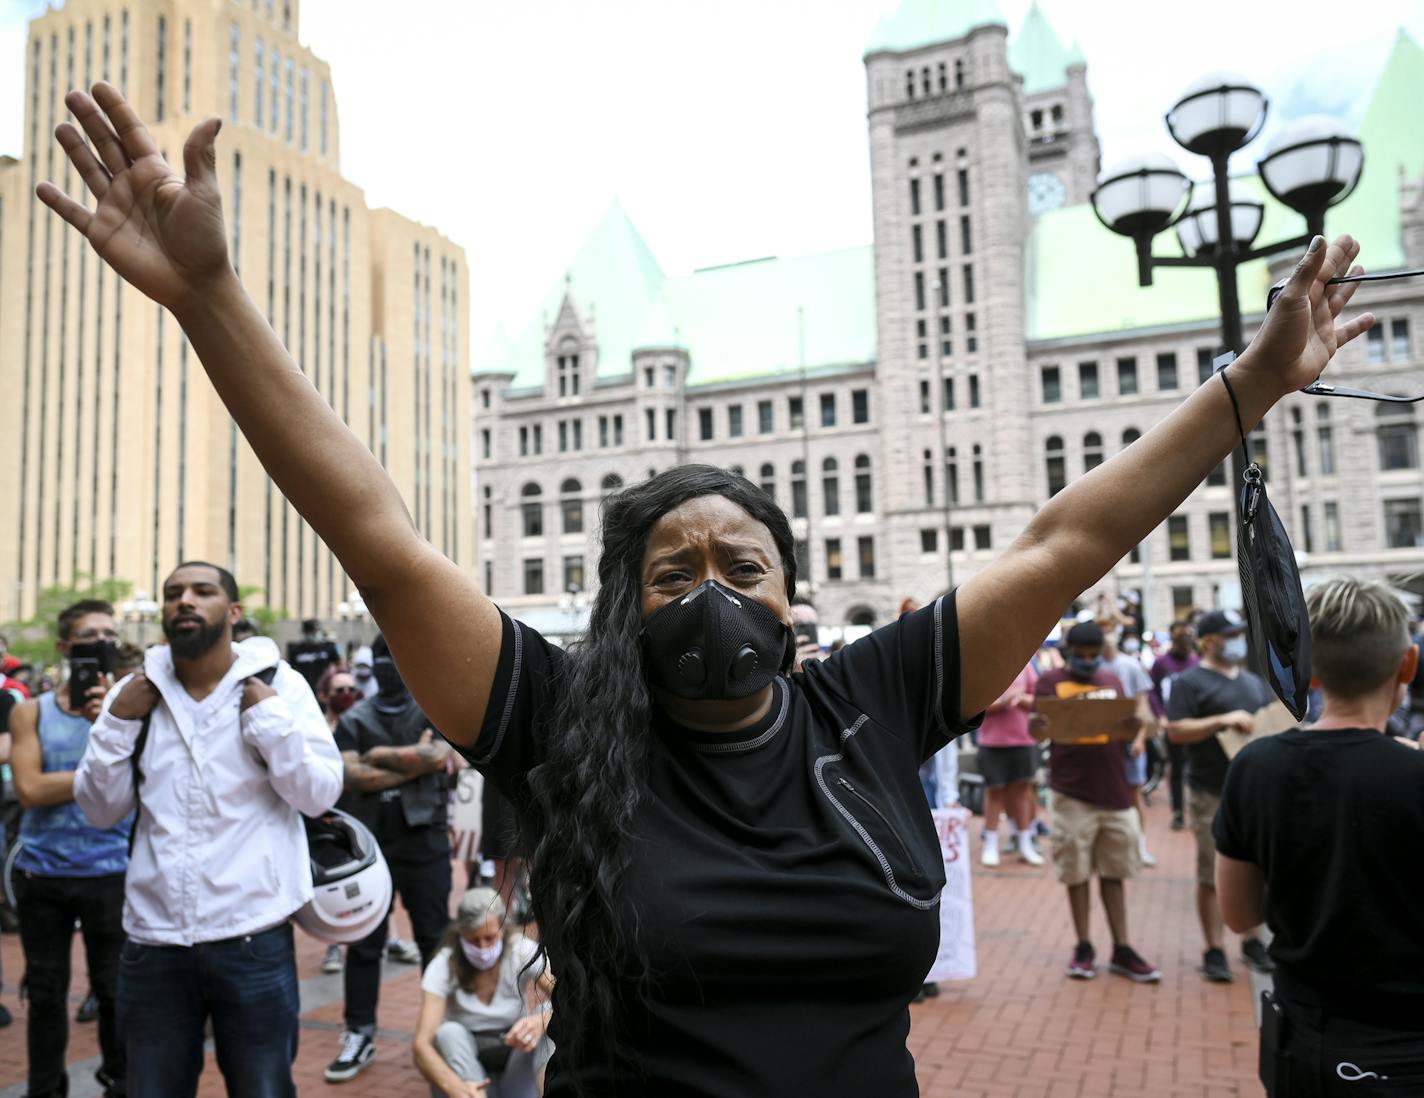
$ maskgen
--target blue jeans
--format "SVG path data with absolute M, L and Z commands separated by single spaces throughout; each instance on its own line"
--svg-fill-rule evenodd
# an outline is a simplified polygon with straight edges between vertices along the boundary
M 212 1017 L 216 1058 L 230 1098 L 295 1098 L 291 1069 L 298 1049 L 299 1000 L 291 925 L 285 924 L 258 934 L 182 947 L 126 942 L 121 951 L 118 986 L 119 1023 L 126 1042 L 129 1098 L 194 1098 L 204 1063 L 204 1024 Z

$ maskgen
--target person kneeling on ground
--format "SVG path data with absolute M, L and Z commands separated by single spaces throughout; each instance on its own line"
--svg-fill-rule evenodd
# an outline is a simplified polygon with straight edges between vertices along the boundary
M 545 1007 L 554 983 L 543 961 L 531 964 L 538 947 L 506 918 L 506 905 L 494 889 L 479 886 L 466 892 L 437 952 L 422 977 L 422 1006 L 412 1044 L 415 1066 L 431 1084 L 435 1098 L 536 1098 L 536 1080 L 553 1051 L 545 1032 L 552 1012 Z
M 1140 874 L 1139 827 L 1124 766 L 1124 744 L 1106 729 L 1086 742 L 1054 743 L 1050 750 L 1049 781 L 1051 796 L 1053 863 L 1057 879 L 1066 886 L 1077 943 L 1066 974 L 1071 978 L 1088 979 L 1096 976 L 1095 952 L 1089 940 L 1090 875 L 1098 874 L 1102 900 L 1114 942 L 1109 971 L 1139 982 L 1157 982 L 1161 974 L 1129 945 L 1124 882 Z M 1092 621 L 1075 624 L 1066 637 L 1067 667 L 1045 673 L 1037 682 L 1036 695 L 1049 698 L 1114 699 L 1126 696 L 1120 680 L 1104 666 L 1102 630 Z M 1037 735 L 1048 734 L 1048 719 L 1037 713 L 1030 724 Z M 1140 727 L 1141 717 L 1129 718 L 1134 727 Z
M 1313 586 L 1306 596 L 1312 634 L 1314 679 L 1325 695 L 1322 717 L 1312 726 L 1249 742 L 1231 762 L 1213 827 L 1217 889 L 1224 922 L 1239 933 L 1265 920 L 1273 932 L 1274 1004 L 1264 1003 L 1262 1079 L 1271 1098 L 1424 1094 L 1424 939 L 1419 932 L 1419 911 L 1418 852 L 1424 844 L 1424 755 L 1413 744 L 1382 734 L 1418 664 L 1418 650 L 1409 640 L 1407 608 L 1383 585 L 1338 579 Z

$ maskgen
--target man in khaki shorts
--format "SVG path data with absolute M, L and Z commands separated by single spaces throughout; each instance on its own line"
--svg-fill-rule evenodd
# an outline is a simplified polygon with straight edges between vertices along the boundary
M 1224 950 L 1224 927 L 1215 887 L 1215 844 L 1212 831 L 1229 762 L 1215 733 L 1230 729 L 1251 733 L 1254 713 L 1274 700 L 1264 682 L 1243 666 L 1247 658 L 1246 621 L 1237 611 L 1217 609 L 1204 613 L 1196 626 L 1201 648 L 1201 664 L 1176 676 L 1167 702 L 1168 740 L 1187 746 L 1187 800 L 1197 844 L 1197 906 L 1206 948 L 1203 957 L 1203 974 L 1208 981 L 1226 983 L 1233 979 Z M 1242 958 L 1258 972 L 1273 972 L 1274 965 L 1255 927 L 1242 938 Z
M 1089 939 L 1090 876 L 1098 875 L 1101 897 L 1114 943 L 1109 970 L 1138 982 L 1157 982 L 1161 974 L 1128 944 L 1124 882 L 1140 872 L 1139 828 L 1124 764 L 1125 743 L 1107 730 L 1084 741 L 1052 744 L 1049 767 L 1052 822 L 1053 862 L 1057 879 L 1066 886 L 1077 942 L 1066 974 L 1073 979 L 1092 979 L 1097 973 L 1095 951 Z M 1126 696 L 1121 681 L 1103 665 L 1103 631 L 1090 620 L 1073 626 L 1066 639 L 1067 666 L 1046 672 L 1037 682 L 1036 695 L 1049 698 L 1114 699 Z M 1038 714 L 1031 725 L 1038 736 L 1049 733 L 1048 720 Z

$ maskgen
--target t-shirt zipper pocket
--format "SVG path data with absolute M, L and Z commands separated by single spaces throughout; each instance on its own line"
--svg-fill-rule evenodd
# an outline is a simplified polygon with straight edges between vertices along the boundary
M 848 779 L 838 776 L 834 780 L 837 785 L 843 788 L 851 794 L 880 820 L 887 832 L 899 848 L 900 852 L 904 859 L 904 863 L 909 871 L 913 872 L 915 863 L 906 845 L 899 835 L 894 826 L 872 801 L 859 791 Z

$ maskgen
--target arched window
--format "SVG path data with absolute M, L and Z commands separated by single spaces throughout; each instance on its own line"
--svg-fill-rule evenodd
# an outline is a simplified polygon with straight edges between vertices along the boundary
M 1384 471 L 1419 468 L 1417 433 L 1412 406 L 1392 403 L 1378 403 L 1375 409 L 1377 424 L 1376 430 L 1380 469 Z
M 531 482 L 525 484 L 521 490 L 521 506 L 523 537 L 539 537 L 543 535 L 542 490 L 538 484 Z
M 874 610 L 865 606 L 859 606 L 850 610 L 848 617 L 849 625 L 868 628 L 874 628 L 876 621 Z
M 974 502 L 983 502 L 985 498 L 985 484 L 984 465 L 981 446 L 975 443 L 972 450 L 972 471 L 974 490 Z
M 906 94 L 908 98 L 915 98 L 915 75 L 913 69 L 906 71 Z
M 954 63 L 954 85 L 956 89 L 963 88 L 965 81 L 965 67 L 962 59 L 956 59 Z
M 862 454 L 854 459 L 855 477 L 856 508 L 858 513 L 873 513 L 873 496 L 871 470 L 871 462 L 868 455 Z
M 805 517 L 807 513 L 807 494 L 806 471 L 805 463 L 798 459 L 791 464 L 792 517 Z
M 929 67 L 922 68 L 921 86 L 923 95 L 928 96 L 931 94 L 931 71 Z
M 1096 432 L 1088 432 L 1083 439 L 1083 452 L 1084 472 L 1090 471 L 1103 463 L 1104 457 L 1102 436 Z
M 1125 449 L 1141 437 L 1141 432 L 1134 428 L 1129 428 L 1123 431 L 1121 438 L 1123 448 Z
M 937 67 L 938 85 L 938 91 L 943 93 L 948 90 L 947 67 L 944 62 L 940 62 Z
M 765 463 L 760 466 L 759 477 L 759 486 L 770 498 L 775 499 L 776 494 L 774 466 L 770 463 Z
M 623 485 L 623 480 L 617 473 L 609 473 L 603 478 L 601 484 L 601 492 L 605 498 L 621 489 Z
M 1045 459 L 1047 478 L 1048 496 L 1053 497 L 1066 486 L 1066 468 L 1063 439 L 1057 435 L 1048 437 L 1045 443 Z
M 834 457 L 828 457 L 823 461 L 822 470 L 822 479 L 824 514 L 828 516 L 840 515 L 838 463 Z
M 953 446 L 947 448 L 945 475 L 949 493 L 949 500 L 951 505 L 958 505 L 960 501 L 957 448 Z
M 563 534 L 578 534 L 584 531 L 583 514 L 582 485 L 577 479 L 570 478 L 563 481 L 560 490 Z

